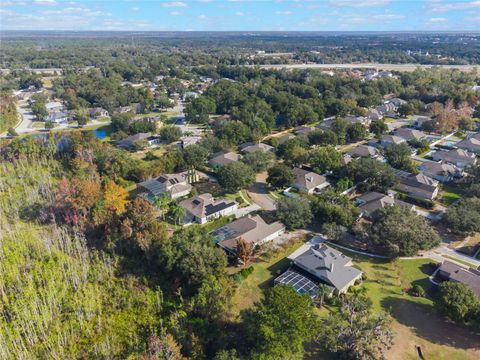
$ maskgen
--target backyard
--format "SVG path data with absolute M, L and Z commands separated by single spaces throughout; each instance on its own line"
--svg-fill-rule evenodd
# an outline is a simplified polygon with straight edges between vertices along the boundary
M 480 357 L 480 333 L 475 333 L 470 329 L 450 323 L 436 313 L 430 296 L 435 290 L 427 278 L 433 270 L 431 259 L 398 260 L 391 262 L 386 260 L 376 259 L 349 253 L 341 250 L 347 255 L 353 258 L 353 264 L 366 273 L 366 279 L 363 283 L 371 300 L 375 311 L 387 311 L 393 316 L 392 327 L 396 335 L 394 345 L 388 354 L 388 359 L 418 359 L 415 346 L 421 346 L 425 359 L 472 359 Z M 302 241 L 294 241 L 281 248 L 269 258 L 264 259 L 252 264 L 254 271 L 250 276 L 239 284 L 236 296 L 236 309 L 235 314 L 239 314 L 241 310 L 252 306 L 261 299 L 263 291 L 273 285 L 273 279 L 284 271 L 290 264 L 286 257 L 301 245 Z M 422 286 L 427 293 L 427 297 L 416 297 L 409 294 L 409 290 L 416 284 Z M 315 353 L 312 358 L 321 359 L 332 358 L 328 355 Z M 229 273 L 237 273 L 240 268 L 230 267 Z M 327 314 L 329 310 L 322 310 L 321 316 Z

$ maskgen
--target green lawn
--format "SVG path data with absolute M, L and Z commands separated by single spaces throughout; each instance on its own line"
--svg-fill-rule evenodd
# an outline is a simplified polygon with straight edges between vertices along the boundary
M 443 184 L 441 189 L 440 196 L 438 201 L 443 204 L 447 206 L 451 204 L 455 201 L 462 197 L 463 193 L 462 194 L 462 189 L 457 186 L 449 184 Z

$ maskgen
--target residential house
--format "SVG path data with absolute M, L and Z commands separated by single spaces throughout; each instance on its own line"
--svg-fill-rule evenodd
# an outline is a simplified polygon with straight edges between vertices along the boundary
M 366 158 L 370 158 L 374 159 L 379 157 L 380 155 L 378 149 L 372 146 L 366 145 L 359 145 L 352 149 L 347 152 L 347 154 L 351 156 L 353 158 L 359 158 L 361 157 Z
M 117 141 L 116 145 L 119 147 L 126 149 L 135 149 L 136 144 L 141 141 L 145 141 L 149 146 L 156 145 L 160 144 L 160 140 L 158 136 L 154 136 L 150 133 L 139 133 L 130 136 L 124 139 Z
M 332 124 L 336 118 L 335 116 L 330 116 L 332 117 L 324 118 L 322 122 L 321 122 L 315 127 L 317 128 L 326 130 L 331 128 Z
M 447 260 L 445 260 L 438 269 L 438 273 L 440 277 L 446 280 L 461 283 L 472 290 L 480 300 L 480 271 L 476 269 L 470 268 L 465 267 Z
M 185 173 L 171 174 L 164 174 L 159 177 L 142 182 L 137 184 L 137 191 L 144 197 L 151 200 L 164 194 L 166 194 L 172 199 L 176 199 L 187 195 L 192 191 L 192 186 L 190 185 L 191 177 L 186 171 Z
M 132 111 L 132 107 L 130 106 L 120 106 L 115 109 L 115 112 L 120 114 L 130 112 Z
M 264 152 L 272 152 L 275 150 L 272 146 L 262 143 L 258 143 L 248 142 L 250 143 L 245 143 L 241 145 L 240 146 L 240 150 L 245 153 L 251 153 L 259 151 Z
M 203 224 L 212 219 L 230 215 L 238 209 L 238 203 L 235 201 L 227 199 L 221 199 L 215 200 L 211 194 L 206 193 L 181 201 L 178 205 L 186 210 L 186 223 L 195 222 Z
M 108 111 L 104 109 L 99 107 L 94 107 L 96 108 L 90 108 L 89 111 L 90 118 L 95 119 L 100 118 L 109 117 L 109 113 Z
M 421 140 L 425 138 L 426 138 L 426 134 L 423 132 L 415 129 L 407 128 L 397 128 L 393 133 L 394 136 L 401 138 L 408 142 L 408 141 L 415 140 Z
M 310 194 L 315 192 L 319 192 L 330 185 L 330 184 L 325 177 L 316 173 L 302 169 L 298 168 L 294 168 L 294 172 L 296 177 L 294 183 L 290 185 L 300 191 Z
M 186 148 L 187 147 L 198 143 L 202 138 L 201 136 L 183 136 L 185 137 L 181 137 L 180 140 L 182 148 Z
M 66 112 L 50 112 L 45 118 L 45 122 L 65 123 L 68 121 L 68 113 Z
M 291 134 L 286 134 L 279 137 L 275 137 L 276 140 L 277 138 L 277 143 L 280 145 L 286 142 L 287 141 L 295 138 L 295 135 Z
M 480 133 L 476 133 L 468 138 L 464 140 L 463 140 L 456 144 L 456 147 L 463 150 L 469 151 L 478 155 L 480 155 Z
M 47 112 L 51 113 L 54 112 L 60 112 L 64 111 L 65 107 L 64 106 L 61 102 L 55 101 L 50 101 L 52 102 L 47 102 L 45 105 Z
M 289 270 L 304 277 L 306 280 L 313 281 L 317 283 L 325 283 L 333 288 L 335 293 L 340 294 L 346 293 L 351 286 L 361 279 L 363 272 L 353 266 L 352 259 L 339 251 L 323 243 L 316 243 L 313 238 L 310 242 L 303 245 L 287 257 L 291 262 L 291 267 Z M 284 276 L 285 273 L 273 281 L 277 284 L 293 285 L 288 276 Z M 302 291 L 301 285 L 303 279 L 297 278 L 296 290 L 301 293 L 305 292 L 313 295 L 308 291 Z
M 217 168 L 231 163 L 239 161 L 241 159 L 241 155 L 238 154 L 234 152 L 230 152 L 226 153 L 220 153 L 214 154 L 213 158 L 209 159 L 208 165 L 213 168 Z
M 371 219 L 373 215 L 377 210 L 390 206 L 396 205 L 400 206 L 405 207 L 411 210 L 415 210 L 415 206 L 413 205 L 397 199 L 392 196 L 376 192 L 368 192 L 357 198 L 356 203 L 361 213 L 361 216 L 368 219 Z
M 368 117 L 358 116 L 347 116 L 344 118 L 348 125 L 360 124 L 364 126 L 368 126 L 371 122 L 371 121 Z
M 241 239 L 251 244 L 253 248 L 257 247 L 276 238 L 285 232 L 285 226 L 280 222 L 274 222 L 268 225 L 259 215 L 253 216 L 248 215 L 232 222 L 212 232 L 211 234 L 218 245 L 224 249 L 231 255 L 235 256 L 237 245 L 240 240 Z
M 397 109 L 402 105 L 408 104 L 406 103 L 408 102 L 400 98 L 392 98 L 388 100 L 387 99 L 387 103 L 393 104 Z
M 399 182 L 396 186 L 397 189 L 402 192 L 405 193 L 411 197 L 426 200 L 432 200 L 436 198 L 438 194 L 439 190 L 439 181 L 422 174 L 415 175 L 404 171 L 399 170 L 395 170 Z
M 396 110 L 397 112 L 397 107 L 392 103 L 385 103 L 381 105 L 376 107 L 376 109 L 382 116 L 387 117 L 396 117 L 397 115 Z
M 367 112 L 366 117 L 371 121 L 377 120 L 381 120 L 383 117 L 383 116 L 378 110 L 373 108 L 369 108 Z
M 402 143 L 405 143 L 406 141 L 405 139 L 394 135 L 388 135 L 388 134 L 382 136 L 380 142 L 382 146 L 386 147 L 396 144 L 398 145 Z
M 432 159 L 435 161 L 443 161 L 452 164 L 456 165 L 458 167 L 463 169 L 464 167 L 471 166 L 475 165 L 477 159 L 475 154 L 462 149 L 453 149 L 451 150 L 443 150 L 437 151 L 431 154 Z
M 439 181 L 439 182 L 446 183 L 451 181 L 457 178 L 461 178 L 463 175 L 461 169 L 454 165 L 442 161 L 440 162 L 436 162 L 426 161 L 419 166 L 419 170 L 425 175 Z
M 432 118 L 428 116 L 421 116 L 417 115 L 413 117 L 412 122 L 412 126 L 418 129 L 422 129 L 424 124 L 427 122 L 432 121 Z
M 294 128 L 294 131 L 296 135 L 307 135 L 313 131 L 315 130 L 315 129 L 309 126 L 299 126 Z

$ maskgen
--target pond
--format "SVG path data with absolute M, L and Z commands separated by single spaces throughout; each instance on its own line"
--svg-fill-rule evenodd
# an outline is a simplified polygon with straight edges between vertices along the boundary
M 98 130 L 92 130 L 94 136 L 100 140 L 102 140 L 106 138 L 107 136 L 107 132 L 105 130 L 101 130 L 97 129 Z

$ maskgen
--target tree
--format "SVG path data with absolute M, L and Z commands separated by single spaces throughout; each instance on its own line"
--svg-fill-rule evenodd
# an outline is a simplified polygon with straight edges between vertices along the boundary
M 416 172 L 416 168 L 414 164 L 411 159 L 412 152 L 410 147 L 405 143 L 400 144 L 392 144 L 385 148 L 385 155 L 388 162 L 392 167 L 400 169 L 405 171 L 412 172 Z
M 340 144 L 344 144 L 346 140 L 347 132 L 347 128 L 348 124 L 345 119 L 341 118 L 335 118 L 331 125 L 331 129 L 337 136 L 339 145 Z
M 452 320 L 460 322 L 466 322 L 474 318 L 480 314 L 480 303 L 473 290 L 461 283 L 457 282 L 446 281 L 439 285 L 439 294 L 436 302 L 436 306 L 440 312 L 444 314 Z
M 347 126 L 346 133 L 346 138 L 348 142 L 353 142 L 365 139 L 368 137 L 368 133 L 366 129 L 362 124 L 358 123 L 354 123 Z
M 299 165 L 308 161 L 308 149 L 309 145 L 305 137 L 298 137 L 288 140 L 279 146 L 277 151 L 277 155 L 284 159 L 285 163 L 290 164 L 295 164 Z
M 49 121 L 45 122 L 45 126 L 44 124 L 46 130 L 50 130 L 54 128 L 55 128 L 55 122 L 51 121 Z
M 186 121 L 199 124 L 203 124 L 208 123 L 209 119 L 209 114 L 215 113 L 216 107 L 215 102 L 210 98 L 206 96 L 201 96 L 194 99 L 186 105 L 185 110 L 185 115 Z
M 324 147 L 320 147 L 314 150 L 310 155 L 310 162 L 313 168 L 314 172 L 322 174 L 328 171 L 335 171 L 339 169 L 342 165 L 341 160 L 343 155 L 332 146 L 326 146 Z
M 110 210 L 114 212 L 118 215 L 122 214 L 125 210 L 127 203 L 128 191 L 114 182 L 110 181 L 105 185 L 104 196 L 105 207 Z
M 267 170 L 273 166 L 275 159 L 275 155 L 271 152 L 256 151 L 251 153 L 246 154 L 242 159 L 242 161 L 253 169 L 256 173 Z
M 204 147 L 198 144 L 195 144 L 188 146 L 182 150 L 181 154 L 183 158 L 185 164 L 188 168 L 192 168 L 192 167 L 197 169 L 201 167 L 206 163 L 208 156 L 208 150 Z
M 471 197 L 469 198 L 463 198 L 455 204 L 449 207 L 443 219 L 445 222 L 455 233 L 463 235 L 470 235 L 476 232 L 480 232 L 480 198 L 476 197 Z
M 178 141 L 182 135 L 182 132 L 180 128 L 175 126 L 165 126 L 160 129 L 160 130 L 159 134 L 161 139 L 168 143 L 171 143 L 175 141 Z
M 320 307 L 322 307 L 324 303 L 325 299 L 325 296 L 330 294 L 332 290 L 332 288 L 326 284 L 324 283 L 320 283 L 316 286 L 318 287 L 316 296 L 315 301 L 318 305 Z
M 324 329 L 324 334 L 318 337 L 318 341 L 328 350 L 338 354 L 347 359 L 383 359 L 386 350 L 390 348 L 393 343 L 393 333 L 390 327 L 390 320 L 384 313 L 374 314 L 371 309 L 371 301 L 365 296 L 357 291 L 341 298 L 340 310 L 337 312 L 330 312 L 329 316 L 322 322 L 322 329 Z
M 250 336 L 254 346 L 253 354 L 249 358 L 258 359 L 302 359 L 304 352 L 304 344 L 309 343 L 315 336 L 319 336 L 319 318 L 315 312 L 311 299 L 306 295 L 300 295 L 291 287 L 283 285 L 267 289 L 264 297 L 253 310 L 244 311 L 242 315 L 246 328 L 246 333 Z
M 16 130 L 14 128 L 10 127 L 8 130 L 8 135 L 12 137 L 14 137 L 18 136 L 18 134 Z
M 363 186 L 365 190 L 373 190 L 381 192 L 384 192 L 395 185 L 398 181 L 395 174 L 390 166 L 374 159 L 366 158 L 361 158 L 357 160 L 350 162 L 347 167 L 347 175 L 353 179 L 355 183 L 365 182 Z
M 178 205 L 174 202 L 171 202 L 169 206 L 169 212 L 175 222 L 175 224 L 179 224 L 182 219 L 185 218 L 186 214 L 186 210 L 182 207 Z
M 309 225 L 312 219 L 312 214 L 309 203 L 306 200 L 298 198 L 293 198 L 285 197 L 278 201 L 276 213 L 277 218 L 289 229 L 292 230 L 293 229 L 304 228 Z
M 314 216 L 314 220 L 320 224 L 335 224 L 346 227 L 350 227 L 358 216 L 358 210 L 354 203 L 346 196 L 338 194 L 331 190 L 327 190 L 312 199 L 311 205 Z
M 160 211 L 162 219 L 164 219 L 165 214 L 168 210 L 172 201 L 170 197 L 167 193 L 163 193 L 162 195 L 155 197 L 154 204 Z
M 244 164 L 240 162 L 233 162 L 223 166 L 218 170 L 218 181 L 221 186 L 227 191 L 233 193 L 246 188 L 250 187 L 255 181 L 255 173 L 249 166 Z
M 45 102 L 39 100 L 35 102 L 34 102 L 31 107 L 32 112 L 35 116 L 37 121 L 44 121 L 47 116 L 48 116 L 48 112 L 46 108 Z
M 419 250 L 428 250 L 440 244 L 440 238 L 436 230 L 429 225 L 424 218 L 405 207 L 394 205 L 376 211 L 373 216 L 373 220 L 369 235 L 369 240 L 375 245 L 383 249 L 388 255 L 393 257 L 402 256 L 415 256 Z
M 241 238 L 237 241 L 236 252 L 237 258 L 242 262 L 243 266 L 246 266 L 249 262 L 253 254 L 253 250 L 252 243 L 245 240 L 245 239 Z
M 266 180 L 269 185 L 275 189 L 282 189 L 287 187 L 291 185 L 295 180 L 295 174 L 293 169 L 283 164 L 278 164 L 268 169 L 268 176 Z
M 140 360 L 159 360 L 163 359 L 168 360 L 183 360 L 184 358 L 181 353 L 181 347 L 176 341 L 173 336 L 169 334 L 166 334 L 161 336 L 150 336 L 148 339 L 148 344 L 147 355 L 140 357 Z
M 369 131 L 374 134 L 375 134 L 376 137 L 379 138 L 388 131 L 388 127 L 384 121 L 382 120 L 373 120 L 370 125 L 369 127 Z
M 329 129 L 323 130 L 318 129 L 309 133 L 308 136 L 309 143 L 312 145 L 324 145 L 322 146 L 329 145 L 336 146 L 338 143 L 338 139 L 337 135 L 333 131 Z

